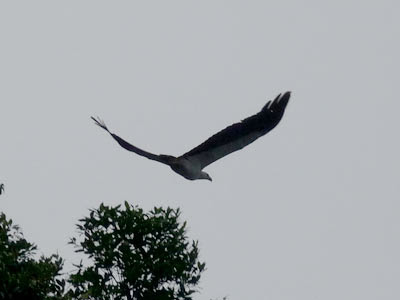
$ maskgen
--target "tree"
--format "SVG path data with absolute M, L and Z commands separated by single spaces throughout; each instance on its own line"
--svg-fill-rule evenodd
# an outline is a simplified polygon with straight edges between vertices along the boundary
M 126 202 L 123 209 L 120 205 L 112 207 L 101 204 L 99 208 L 91 211 L 90 216 L 80 220 L 77 227 L 81 237 L 79 241 L 75 238 L 71 239 L 71 244 L 75 245 L 77 252 L 82 252 L 88 255 L 89 260 L 87 267 L 81 262 L 76 265 L 77 269 L 70 277 L 69 281 L 72 286 L 69 292 L 70 297 L 78 299 L 93 299 L 162 300 L 190 300 L 206 264 L 198 261 L 199 250 L 197 240 L 189 243 L 186 233 L 186 223 L 179 223 L 180 210 L 156 208 L 146 213 L 141 209 Z
M 24 237 L 19 227 L 13 224 L 11 219 L 7 219 L 5 213 L 0 213 L 0 299 L 27 299 L 34 300 L 61 299 L 64 292 L 65 281 L 59 277 L 63 264 L 63 260 L 57 255 L 52 255 L 49 257 L 41 256 L 39 260 L 35 260 L 33 257 L 37 249 L 36 245 L 29 243 Z

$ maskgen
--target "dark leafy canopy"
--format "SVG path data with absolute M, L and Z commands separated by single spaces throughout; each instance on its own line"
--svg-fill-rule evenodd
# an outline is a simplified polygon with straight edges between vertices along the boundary
M 72 239 L 71 243 L 77 247 L 77 252 L 83 252 L 89 256 L 91 262 L 89 266 L 84 266 L 82 262 L 77 266 L 77 272 L 70 277 L 71 288 L 69 296 L 79 299 L 108 299 L 163 300 L 169 299 L 190 300 L 206 264 L 198 262 L 199 249 L 196 241 L 189 243 L 185 229 L 186 223 L 179 224 L 180 210 L 156 208 L 147 213 L 140 209 L 125 202 L 124 209 L 119 206 L 111 207 L 101 204 L 99 208 L 91 211 L 90 216 L 81 220 L 77 226 L 83 240 Z
M 23 236 L 20 229 L 17 225 L 13 225 L 12 220 L 7 220 L 5 213 L 0 213 L 0 299 L 28 299 L 32 300 L 41 299 L 61 299 L 63 294 L 65 282 L 59 277 L 63 264 L 62 259 L 57 255 L 53 255 L 49 257 L 42 256 L 38 261 L 32 258 L 37 248 L 34 244 L 29 243 Z

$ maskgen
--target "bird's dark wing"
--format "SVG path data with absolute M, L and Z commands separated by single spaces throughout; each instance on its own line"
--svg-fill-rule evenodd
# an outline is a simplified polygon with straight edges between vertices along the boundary
M 285 94 L 277 96 L 274 100 L 267 103 L 260 112 L 226 128 L 214 135 L 198 146 L 181 156 L 200 164 L 202 169 L 203 168 L 221 158 L 248 145 L 274 128 L 281 120 L 290 97 L 290 92 L 286 92 Z
M 108 132 L 119 144 L 121 146 L 126 149 L 126 150 L 131 151 L 137 154 L 145 157 L 149 159 L 157 161 L 165 164 L 169 164 L 173 158 L 174 159 L 176 158 L 175 157 L 167 155 L 157 155 L 143 150 L 129 143 L 115 134 L 109 131 L 109 130 L 103 121 L 99 118 L 90 117 L 95 121 L 96 124 Z

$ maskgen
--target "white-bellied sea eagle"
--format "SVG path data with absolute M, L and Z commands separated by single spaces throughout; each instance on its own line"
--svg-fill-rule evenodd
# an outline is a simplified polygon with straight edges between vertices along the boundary
M 189 180 L 206 179 L 212 181 L 211 177 L 206 172 L 202 171 L 205 167 L 223 157 L 248 145 L 274 128 L 281 120 L 290 97 L 290 91 L 283 94 L 279 94 L 274 100 L 267 103 L 260 112 L 228 127 L 217 133 L 198 146 L 186 153 L 178 157 L 162 154 L 158 155 L 150 153 L 134 146 L 110 131 L 101 119 L 92 117 L 96 124 L 105 130 L 124 148 L 137 154 L 170 166 L 172 170 Z

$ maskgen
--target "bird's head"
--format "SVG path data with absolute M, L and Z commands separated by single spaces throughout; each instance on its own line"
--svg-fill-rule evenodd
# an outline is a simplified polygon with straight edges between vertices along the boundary
M 205 179 L 211 181 L 212 181 L 212 179 L 208 173 L 202 171 L 201 174 L 200 178 L 198 179 Z

